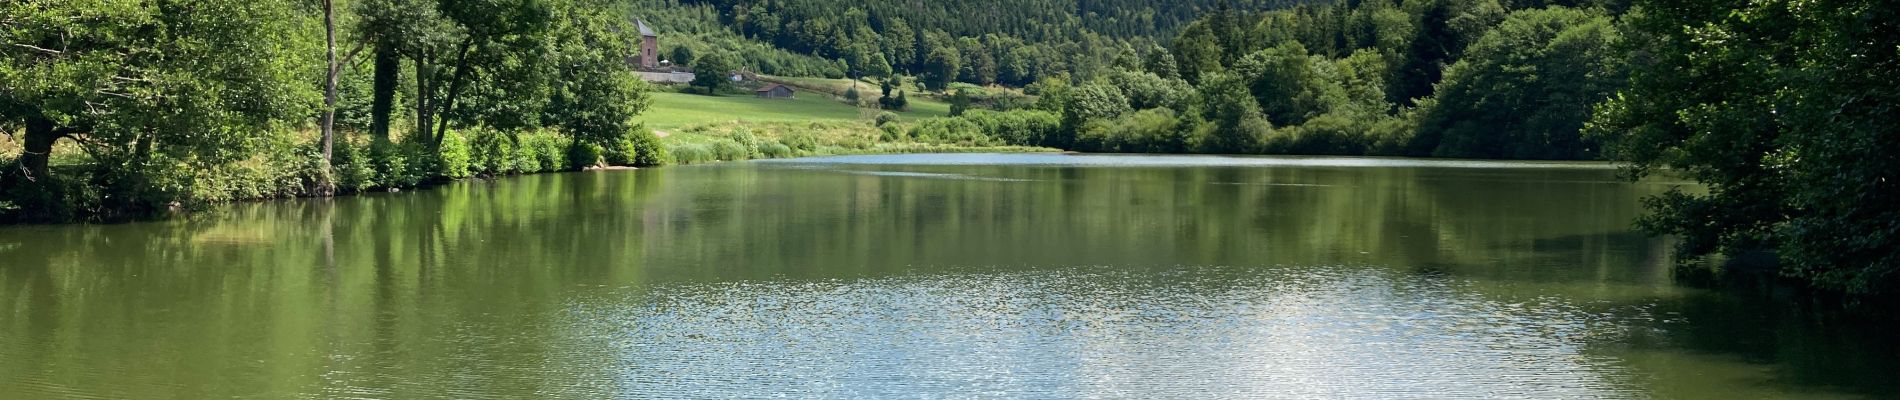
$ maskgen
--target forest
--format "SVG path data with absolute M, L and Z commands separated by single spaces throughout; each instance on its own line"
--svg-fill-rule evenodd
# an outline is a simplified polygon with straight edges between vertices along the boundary
M 0 221 L 43 222 L 134 219 L 223 201 L 391 190 L 468 177 L 562 170 L 597 164 L 658 165 L 658 140 L 631 120 L 647 106 L 647 87 L 626 62 L 636 40 L 624 7 L 605 0 L 500 0 L 486 1 L 366 0 L 344 3 L 290 0 L 79 1 L 31 0 L 0 4 L 0 129 L 21 146 L 0 177 Z

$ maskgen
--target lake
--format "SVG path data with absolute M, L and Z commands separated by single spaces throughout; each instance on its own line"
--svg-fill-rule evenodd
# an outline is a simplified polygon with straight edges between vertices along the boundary
M 0 227 L 0 398 L 702 398 L 752 397 L 1311 398 L 1878 398 L 1900 393 L 1892 331 L 1816 320 L 1770 294 L 1707 289 L 1677 281 L 1667 239 L 1646 237 L 1629 227 L 1642 212 L 1639 199 L 1687 183 L 1664 180 L 1627 183 L 1607 164 L 1345 158 L 969 154 L 832 157 L 526 176 L 456 183 L 422 191 L 231 205 L 179 219 L 133 224 Z

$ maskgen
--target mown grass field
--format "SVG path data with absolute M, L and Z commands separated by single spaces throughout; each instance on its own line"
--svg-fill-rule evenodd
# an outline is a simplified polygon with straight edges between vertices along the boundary
M 732 95 L 712 96 L 666 92 L 652 92 L 652 105 L 638 119 L 651 129 L 669 131 L 692 125 L 735 122 L 818 122 L 872 120 L 879 110 L 854 107 L 834 100 L 828 94 L 800 91 L 794 99 L 764 99 L 746 95 Z M 897 113 L 906 120 L 911 120 L 948 115 L 949 107 L 947 103 L 917 99 L 912 97 L 910 110 Z

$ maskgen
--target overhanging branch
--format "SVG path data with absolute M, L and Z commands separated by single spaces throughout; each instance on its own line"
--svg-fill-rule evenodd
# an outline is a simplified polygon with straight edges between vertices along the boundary
M 22 43 L 12 43 L 13 46 L 41 52 L 53 55 L 64 55 L 64 52 L 56 50 L 40 47 Z

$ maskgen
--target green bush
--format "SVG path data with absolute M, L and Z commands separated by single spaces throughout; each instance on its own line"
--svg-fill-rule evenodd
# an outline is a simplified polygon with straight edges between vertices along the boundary
M 471 176 L 471 161 L 472 157 L 469 142 L 457 131 L 448 131 L 444 136 L 437 152 L 434 172 L 437 176 L 450 179 L 462 179 Z
M 668 148 L 660 143 L 659 138 L 650 131 L 642 127 L 636 127 L 624 137 L 617 141 L 606 146 L 603 156 L 607 163 L 612 165 L 635 166 L 645 167 L 663 165 L 673 158 L 668 156 L 670 152 Z
M 973 110 L 960 117 L 978 125 L 984 134 L 1011 145 L 1028 146 L 1053 146 L 1061 129 L 1061 117 L 1053 112 L 1034 110 L 1014 110 L 1001 112 L 985 110 Z
M 887 112 L 880 112 L 875 118 L 875 124 L 880 127 L 893 123 L 899 122 L 900 118 L 896 113 L 885 111 Z
M 908 139 L 907 131 L 902 127 L 896 124 L 887 124 L 879 127 L 880 135 L 880 140 L 887 142 L 900 142 Z
M 715 153 L 707 146 L 699 144 L 689 144 L 683 144 L 669 145 L 666 149 L 666 153 L 670 155 L 672 164 L 686 165 L 703 163 L 716 161 Z
M 751 152 L 734 141 L 722 141 L 713 142 L 710 147 L 715 159 L 726 161 L 736 161 L 751 159 Z
M 763 157 L 768 158 L 787 158 L 794 156 L 792 149 L 784 144 L 776 142 L 768 142 L 760 147 L 760 152 Z
M 542 172 L 540 149 L 530 135 L 515 135 L 515 151 L 510 155 L 509 160 L 512 164 L 512 172 L 517 174 Z
M 911 129 L 909 136 L 918 141 L 941 144 L 953 144 L 973 146 L 984 146 L 1000 144 L 1000 141 L 990 137 L 984 133 L 983 127 L 967 119 L 958 117 L 945 117 L 921 120 Z
M 416 160 L 412 160 L 406 146 L 389 142 L 376 142 L 369 146 L 368 157 L 377 177 L 375 181 L 379 183 L 378 187 L 409 187 L 420 183 L 422 179 L 412 164 Z
M 544 131 L 521 135 L 521 147 L 531 165 L 522 172 L 549 172 L 570 170 L 570 163 L 566 151 L 572 139 L 549 132 Z
M 471 168 L 474 173 L 491 176 L 504 175 L 516 172 L 515 167 L 520 164 L 514 161 L 515 148 L 514 141 L 510 138 L 501 133 L 490 130 L 475 130 L 470 139 Z
M 1079 131 L 1074 147 L 1078 150 L 1104 152 L 1179 152 L 1183 150 L 1188 127 L 1181 122 L 1174 111 L 1162 107 L 1138 112 L 1118 118 L 1090 121 Z
M 781 138 L 782 142 L 793 150 L 800 152 L 809 152 L 817 150 L 819 144 L 817 138 L 809 133 L 801 132 L 791 132 Z
M 740 126 L 733 129 L 730 133 L 730 138 L 740 147 L 744 154 L 743 159 L 747 159 L 756 158 L 758 154 L 758 148 L 760 144 L 760 140 L 754 135 L 750 128 Z M 722 155 L 721 159 L 726 159 Z
M 592 143 L 582 143 L 576 142 L 570 146 L 568 151 L 569 165 L 579 168 L 587 168 L 601 165 L 604 162 L 602 157 L 604 150 L 600 145 Z
M 1370 131 L 1369 121 L 1362 119 L 1348 118 L 1333 114 L 1326 114 L 1308 120 L 1302 125 L 1271 130 L 1261 145 L 1263 150 L 1272 153 L 1325 155 L 1358 155 L 1367 153 L 1371 138 L 1363 133 Z
M 367 190 L 381 185 L 377 179 L 377 174 L 369 158 L 364 144 L 345 139 L 333 142 L 332 159 L 332 176 L 339 191 L 348 192 L 355 192 Z

